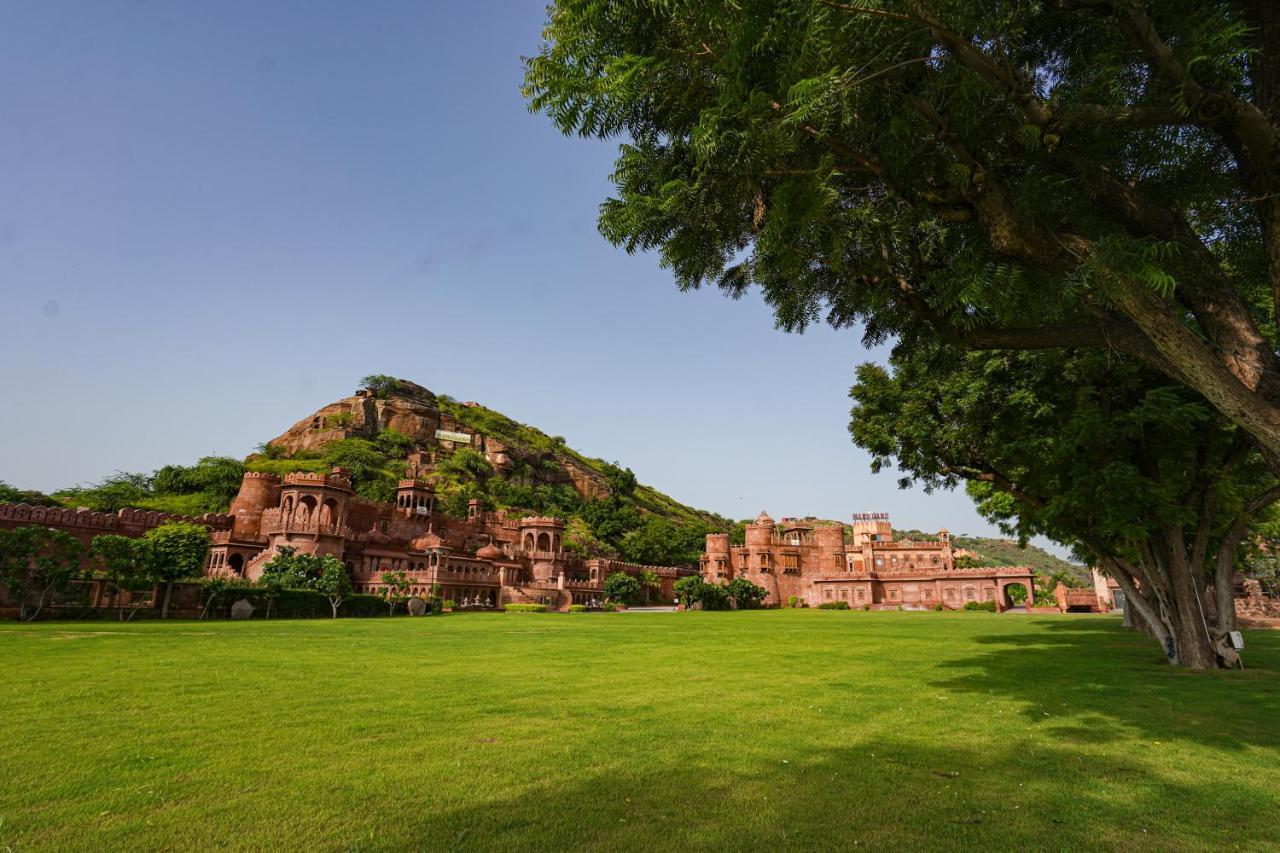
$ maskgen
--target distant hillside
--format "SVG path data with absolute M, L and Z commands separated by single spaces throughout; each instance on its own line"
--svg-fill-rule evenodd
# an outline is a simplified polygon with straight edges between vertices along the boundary
M 463 518 L 472 499 L 486 509 L 559 516 L 569 521 L 565 546 L 584 555 L 618 557 L 637 563 L 675 565 L 696 563 L 708 532 L 731 530 L 731 523 L 720 516 L 685 505 L 638 481 L 628 467 L 579 454 L 564 441 L 477 403 L 459 401 L 405 380 L 387 376 L 370 376 L 356 393 L 313 412 L 243 460 L 208 456 L 192 466 L 166 466 L 149 475 L 121 472 L 96 484 L 63 489 L 52 497 L 63 505 L 111 511 L 127 506 L 191 514 L 226 511 L 246 469 L 282 475 L 294 471 L 324 471 L 338 465 L 350 470 L 356 493 L 373 500 L 393 501 L 397 481 L 411 475 L 433 483 L 442 511 Z

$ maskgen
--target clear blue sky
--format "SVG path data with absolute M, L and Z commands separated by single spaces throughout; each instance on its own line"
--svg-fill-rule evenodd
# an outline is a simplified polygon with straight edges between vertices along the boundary
M 891 511 L 896 525 L 974 533 L 988 530 L 963 495 L 898 491 L 893 473 L 871 476 L 866 455 L 848 440 L 848 390 L 856 363 L 886 356 L 862 348 L 857 334 L 818 328 L 802 336 L 780 333 L 758 295 L 732 302 L 713 290 L 682 295 L 652 256 L 626 256 L 595 231 L 596 206 L 608 194 L 613 145 L 562 137 L 520 99 L 521 56 L 537 51 L 544 0 L 491 3 L 367 2 L 9 1 L 0 6 L 0 380 L 6 404 L 0 423 L 0 480 L 45 491 L 124 470 L 145 471 L 212 453 L 242 455 L 319 406 L 352 392 L 361 375 L 389 372 L 463 399 L 474 399 L 568 440 L 585 453 L 622 461 L 647 482 L 688 503 L 735 517 L 770 513 L 846 518 L 851 511 Z

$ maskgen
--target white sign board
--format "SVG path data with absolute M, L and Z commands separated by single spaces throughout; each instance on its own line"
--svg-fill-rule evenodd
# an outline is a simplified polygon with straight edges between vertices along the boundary
M 437 429 L 435 435 L 438 440 L 445 440 L 458 443 L 467 444 L 471 444 L 471 436 L 467 434 L 463 433 Z

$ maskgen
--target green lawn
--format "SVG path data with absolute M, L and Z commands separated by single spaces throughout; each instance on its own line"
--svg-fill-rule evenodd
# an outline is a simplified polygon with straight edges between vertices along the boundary
M 0 850 L 160 848 L 487 849 L 953 849 L 1280 849 L 1280 632 L 1249 632 L 1245 673 L 1194 675 L 1167 668 L 1149 640 L 1122 630 L 1114 618 L 891 612 L 773 611 L 675 614 L 481 614 L 414 619 L 228 623 L 73 623 L 0 626 Z

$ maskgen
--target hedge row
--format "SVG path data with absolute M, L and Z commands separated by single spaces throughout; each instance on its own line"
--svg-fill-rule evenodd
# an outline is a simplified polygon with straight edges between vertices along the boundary
M 546 604 L 523 603 L 507 604 L 504 608 L 506 612 L 515 612 L 519 613 L 528 612 L 545 612 L 549 609 Z

